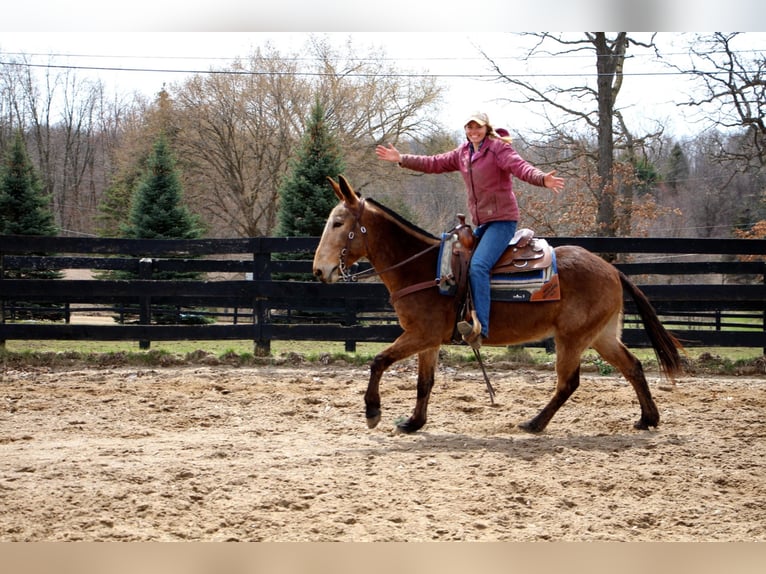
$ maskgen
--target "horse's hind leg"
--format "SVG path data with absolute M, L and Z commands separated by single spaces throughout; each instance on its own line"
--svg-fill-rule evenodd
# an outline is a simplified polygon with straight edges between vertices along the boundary
M 634 425 L 635 429 L 646 430 L 650 427 L 657 427 L 660 420 L 659 411 L 652 397 L 641 363 L 637 357 L 631 353 L 615 334 L 607 335 L 608 331 L 597 341 L 592 346 L 605 360 L 617 368 L 630 383 L 637 395 L 641 410 L 641 417 Z
M 519 427 L 526 431 L 536 433 L 542 432 L 559 409 L 579 386 L 580 380 L 580 360 L 583 349 L 579 348 L 573 350 L 567 345 L 557 339 L 556 344 L 557 354 L 556 361 L 557 383 L 554 394 L 545 407 L 534 417 L 526 422 L 519 424 Z
M 415 408 L 412 415 L 405 421 L 398 424 L 397 427 L 401 432 L 411 433 L 415 432 L 424 426 L 427 420 L 427 408 L 434 382 L 436 366 L 438 358 L 439 346 L 419 353 L 418 358 L 418 367 L 417 396 Z

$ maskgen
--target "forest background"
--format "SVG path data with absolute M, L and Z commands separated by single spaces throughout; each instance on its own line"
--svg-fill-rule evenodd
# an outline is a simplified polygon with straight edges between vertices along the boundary
M 72 54 L 5 52 L 0 39 L 0 153 L 6 153 L 19 129 L 43 184 L 60 235 L 116 236 L 156 139 L 163 133 L 178 161 L 186 204 L 201 218 L 208 238 L 274 235 L 278 220 L 279 190 L 318 99 L 326 113 L 326 124 L 340 144 L 347 177 L 360 192 L 377 198 L 434 234 L 452 227 L 457 212 L 466 212 L 464 185 L 456 174 L 422 176 L 375 160 L 373 148 L 379 143 L 393 143 L 403 151 L 438 154 L 462 142 L 461 122 L 445 123 L 443 110 L 450 74 L 410 68 L 412 61 L 390 58 L 383 47 L 319 34 L 305 34 L 297 47 L 285 48 L 266 42 L 207 69 L 166 75 L 153 92 L 115 90 L 100 76 L 120 72 L 107 57 L 97 66 L 71 65 Z M 516 182 L 522 213 L 521 223 L 547 235 L 594 235 L 700 237 L 764 237 L 766 211 L 764 200 L 764 66 L 763 33 L 684 33 L 530 33 L 508 34 L 503 52 L 477 42 L 471 55 L 479 92 L 501 87 L 490 106 L 490 117 L 501 117 L 521 155 L 545 170 L 556 169 L 568 182 L 560 196 Z M 629 86 L 651 83 L 650 91 L 666 90 L 679 118 L 625 98 Z M 570 73 L 550 73 L 552 61 Z M 486 93 L 475 100 L 486 109 Z

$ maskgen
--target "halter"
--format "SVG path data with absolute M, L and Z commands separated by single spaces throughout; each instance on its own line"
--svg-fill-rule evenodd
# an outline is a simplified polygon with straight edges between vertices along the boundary
M 363 214 L 365 205 L 365 199 L 361 198 L 359 202 L 359 210 L 352 209 L 345 201 L 342 206 L 347 209 L 354 217 L 354 226 L 348 234 L 345 247 L 341 250 L 339 258 L 339 268 L 342 280 L 345 282 L 356 282 L 361 277 L 369 276 L 371 277 L 378 276 L 404 265 L 434 249 L 439 247 L 438 243 L 429 247 L 400 262 L 393 265 L 379 272 L 372 268 L 356 273 L 349 273 L 345 262 L 345 258 L 348 253 L 349 247 L 351 242 L 356 236 L 355 230 L 358 228 L 364 242 L 365 247 L 365 251 L 369 253 L 367 241 L 367 229 L 361 222 L 361 218 Z M 437 284 L 435 280 L 422 284 L 418 284 L 418 287 L 424 287 Z
M 345 258 L 348 252 L 351 241 L 355 238 L 355 230 L 358 228 L 363 239 L 365 247 L 365 251 L 369 251 L 367 243 L 367 228 L 360 222 L 365 206 L 365 199 L 361 198 L 359 204 L 359 210 L 353 210 L 345 201 L 342 206 L 354 216 L 354 226 L 348 233 L 345 247 L 341 249 L 339 260 L 339 268 L 343 282 L 356 282 L 360 276 L 371 275 L 375 273 L 374 269 L 370 269 L 357 273 L 349 273 L 348 268 L 345 262 Z

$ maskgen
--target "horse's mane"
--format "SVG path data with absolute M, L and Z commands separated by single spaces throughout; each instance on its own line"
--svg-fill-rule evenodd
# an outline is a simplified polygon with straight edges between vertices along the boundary
M 438 239 L 437 237 L 410 222 L 394 211 L 375 200 L 368 197 L 364 200 L 372 204 L 404 227 L 416 233 L 424 236 L 430 239 Z

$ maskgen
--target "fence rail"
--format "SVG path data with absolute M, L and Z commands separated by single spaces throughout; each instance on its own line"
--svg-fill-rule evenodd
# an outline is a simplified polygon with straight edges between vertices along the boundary
M 308 340 L 345 341 L 347 350 L 354 350 L 356 342 L 391 341 L 401 332 L 383 286 L 375 282 L 326 285 L 318 282 L 274 279 L 283 273 L 310 273 L 310 262 L 274 258 L 275 254 L 314 252 L 319 238 L 261 238 L 189 240 L 136 240 L 95 238 L 0 236 L 0 339 L 135 340 L 148 347 L 150 341 L 175 340 L 253 340 L 257 351 L 268 352 L 272 340 Z M 555 237 L 547 239 L 554 245 L 575 244 L 600 254 L 618 254 L 616 266 L 633 278 L 653 303 L 665 325 L 689 346 L 729 346 L 766 348 L 766 283 L 766 263 L 754 259 L 766 256 L 766 240 L 715 239 Z M 10 279 L 21 270 L 56 271 L 80 269 L 101 273 L 116 271 L 133 273 L 138 279 Z M 63 310 L 63 321 L 13 321 L 25 304 L 46 305 Z M 118 316 L 137 314 L 136 322 L 92 325 L 70 322 L 72 315 L 97 311 Z M 158 309 L 172 307 L 180 314 L 195 315 L 216 321 L 211 324 L 156 324 Z M 633 319 L 633 301 L 626 300 L 625 342 L 632 346 L 648 346 L 642 326 Z M 200 280 L 157 280 L 158 273 L 196 272 L 205 276 Z

